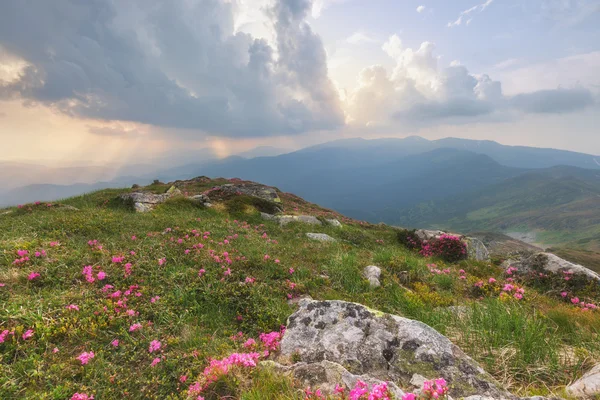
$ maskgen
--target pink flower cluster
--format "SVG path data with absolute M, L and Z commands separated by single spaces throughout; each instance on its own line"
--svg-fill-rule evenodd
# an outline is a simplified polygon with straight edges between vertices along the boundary
M 391 400 L 387 382 L 372 385 L 371 389 L 369 391 L 369 386 L 364 382 L 358 379 L 353 389 L 350 390 L 346 398 L 346 390 L 341 385 L 336 385 L 335 392 L 339 399 L 358 400 Z M 319 388 L 314 391 L 312 391 L 310 387 L 304 390 L 305 396 L 305 400 L 324 400 L 327 398 Z

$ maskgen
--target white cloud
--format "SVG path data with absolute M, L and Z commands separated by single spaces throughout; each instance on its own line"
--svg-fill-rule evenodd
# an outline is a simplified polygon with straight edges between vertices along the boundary
M 347 43 L 355 45 L 363 44 L 376 43 L 377 41 L 378 40 L 370 36 L 366 33 L 362 31 L 357 31 L 347 38 L 346 41 Z
M 426 8 L 424 5 L 419 5 L 416 9 L 417 12 L 420 13 L 424 12 Z
M 460 26 L 464 21 L 467 26 L 471 23 L 472 19 L 473 18 L 468 16 L 473 13 L 479 13 L 483 12 L 486 8 L 490 6 L 494 0 L 486 0 L 484 3 L 476 5 L 472 7 L 461 12 L 456 20 L 448 23 L 447 26 L 450 27 Z
M 345 2 L 349 0 L 314 0 L 312 3 L 312 17 L 316 19 L 320 17 L 323 11 L 330 6 L 336 4 L 340 4 Z

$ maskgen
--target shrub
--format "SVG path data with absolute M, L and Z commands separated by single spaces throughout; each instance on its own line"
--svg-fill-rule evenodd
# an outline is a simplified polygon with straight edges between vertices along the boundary
M 467 258 L 467 249 L 466 244 L 461 241 L 460 237 L 446 234 L 442 234 L 439 238 L 433 240 L 428 243 L 433 254 L 448 262 L 455 262 Z
M 397 238 L 400 243 L 406 247 L 412 250 L 418 249 L 420 250 L 422 246 L 422 241 L 417 235 L 415 229 L 411 230 L 403 229 L 397 231 Z

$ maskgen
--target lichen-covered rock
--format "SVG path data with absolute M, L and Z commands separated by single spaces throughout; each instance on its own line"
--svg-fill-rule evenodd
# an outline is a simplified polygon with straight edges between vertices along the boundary
M 333 394 L 338 384 L 348 391 L 355 387 L 358 380 L 365 382 L 370 388 L 374 385 L 383 383 L 384 382 L 367 375 L 356 375 L 351 373 L 341 365 L 334 362 L 324 360 L 319 362 L 311 363 L 300 362 L 290 366 L 285 366 L 273 361 L 263 361 L 258 366 L 262 368 L 270 368 L 279 373 L 291 375 L 302 387 L 306 388 L 319 389 L 323 392 L 329 394 Z M 390 382 L 388 386 L 389 391 L 393 394 L 395 399 L 401 399 L 405 393 L 394 383 Z
M 407 391 L 418 389 L 411 382 L 416 374 L 429 379 L 444 377 L 452 387 L 450 393 L 454 398 L 475 395 L 488 396 L 498 399 L 515 397 L 497 386 L 493 378 L 445 337 L 430 327 L 420 322 L 393 315 L 376 312 L 359 304 L 340 301 L 309 301 L 300 303 L 300 308 L 288 320 L 287 328 L 281 343 L 281 351 L 278 361 L 283 363 L 293 358 L 308 364 L 320 363 L 324 360 L 342 365 L 352 375 L 366 376 L 382 381 L 394 382 L 397 386 Z
M 371 265 L 366 267 L 365 268 L 363 272 L 363 273 L 365 277 L 369 282 L 371 287 L 379 287 L 381 284 L 379 279 L 381 274 L 381 270 L 379 267 Z
M 306 215 L 295 216 L 293 215 L 285 215 L 276 217 L 282 227 L 293 222 L 298 222 L 311 225 L 322 225 L 322 222 L 314 216 Z
M 505 261 L 502 265 L 502 267 L 507 268 L 511 266 L 522 272 L 538 271 L 539 272 L 545 271 L 555 273 L 562 273 L 567 272 L 576 275 L 582 275 L 590 279 L 600 280 L 600 275 L 597 273 L 581 265 L 572 263 L 557 256 L 550 253 L 541 252 L 531 255 L 522 257 L 519 259 L 510 259 Z
M 581 378 L 566 388 L 567 393 L 575 397 L 584 398 L 589 397 L 589 398 L 600 395 L 600 364 L 598 364 L 589 371 Z
M 310 239 L 319 241 L 324 242 L 334 242 L 337 240 L 332 237 L 326 234 L 322 233 L 306 233 L 306 236 Z
M 197 203 L 206 207 L 212 207 L 212 205 L 208 196 L 204 194 L 200 194 L 198 195 L 190 196 L 189 199 Z

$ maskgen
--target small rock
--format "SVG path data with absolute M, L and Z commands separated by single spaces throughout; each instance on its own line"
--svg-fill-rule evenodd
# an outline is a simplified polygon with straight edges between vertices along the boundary
M 328 224 L 334 227 L 341 227 L 342 225 L 340 221 L 336 219 L 326 219 L 327 224 Z
M 332 237 L 326 234 L 322 233 L 306 233 L 306 236 L 310 239 L 319 241 L 324 242 L 334 242 L 337 240 Z
M 581 398 L 584 397 L 592 397 L 596 396 L 600 394 L 600 364 L 597 364 L 581 378 L 566 388 L 567 393 L 575 397 Z
M 278 218 L 274 215 L 263 212 L 261 212 L 261 218 L 264 220 L 275 220 Z
M 381 274 L 381 270 L 379 267 L 371 265 L 366 267 L 365 268 L 363 272 L 364 276 L 368 279 L 371 287 L 378 287 L 381 285 L 379 279 Z
M 287 215 L 277 217 L 281 226 L 284 226 L 290 223 L 294 222 L 298 222 L 313 225 L 322 225 L 322 222 L 313 216 L 305 215 L 295 216 Z

